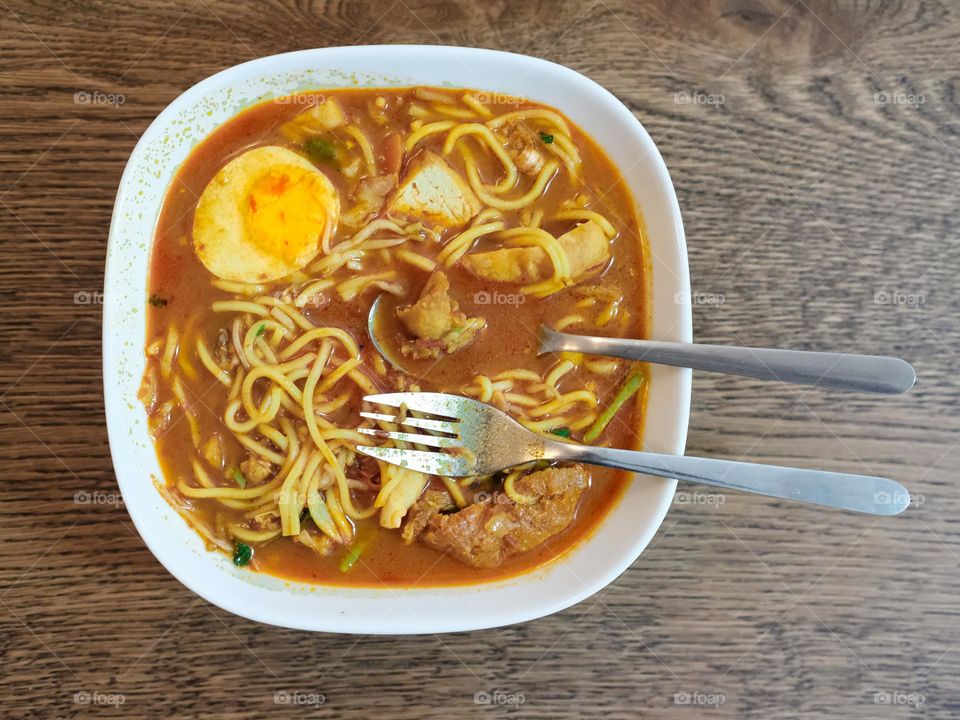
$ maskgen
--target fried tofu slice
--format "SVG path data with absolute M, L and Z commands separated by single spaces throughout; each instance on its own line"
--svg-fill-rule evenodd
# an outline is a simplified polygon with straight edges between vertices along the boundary
M 553 267 L 547 254 L 539 247 L 503 248 L 502 249 L 466 255 L 463 259 L 464 266 L 475 277 L 496 282 L 511 283 L 534 283 L 553 276 Z M 591 220 L 577 226 L 557 238 L 569 261 L 571 276 L 574 280 L 580 279 L 591 270 L 608 262 L 610 258 L 610 242 L 599 224 Z
M 465 314 L 459 311 L 459 305 L 449 294 L 449 281 L 444 273 L 437 271 L 429 278 L 417 302 L 407 307 L 397 310 L 397 316 L 406 328 L 417 339 L 401 344 L 401 352 L 416 358 L 438 358 L 445 353 L 451 353 L 464 347 L 474 340 L 486 326 L 484 318 L 467 318 Z
M 413 161 L 401 183 L 392 196 L 387 207 L 388 216 L 417 220 L 446 229 L 458 228 L 464 225 L 481 210 L 482 204 L 465 180 L 438 155 L 431 152 L 424 152 L 420 157 Z

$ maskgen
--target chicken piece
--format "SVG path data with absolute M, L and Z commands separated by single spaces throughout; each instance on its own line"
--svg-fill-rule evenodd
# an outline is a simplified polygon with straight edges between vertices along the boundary
M 411 510 L 403 533 L 404 539 L 416 537 L 429 546 L 450 554 L 465 563 L 479 567 L 497 567 L 508 557 L 534 549 L 567 528 L 573 520 L 580 497 L 589 484 L 590 476 L 581 464 L 563 468 L 551 468 L 531 473 L 515 483 L 517 492 L 532 498 L 530 504 L 519 504 L 501 497 L 495 503 L 492 498 L 444 515 L 442 499 L 427 493 Z
M 399 528 L 402 520 L 412 505 L 416 502 L 428 482 L 428 477 L 422 473 L 405 468 L 397 467 L 392 469 L 393 479 L 397 481 L 391 488 L 382 506 L 379 518 L 380 526 L 386 528 Z
M 506 150 L 511 156 L 520 172 L 527 175 L 535 175 L 539 173 L 545 162 L 544 155 L 540 150 L 541 142 L 538 136 L 530 127 L 523 123 L 510 123 L 498 130 L 498 134 L 504 137 L 506 141 Z
M 553 266 L 547 254 L 540 247 L 519 247 L 469 254 L 463 258 L 463 264 L 470 273 L 478 278 L 497 282 L 514 283 L 534 283 L 553 276 Z M 606 263 L 610 258 L 610 243 L 599 224 L 591 220 L 575 227 L 557 238 L 569 261 L 571 277 L 576 280 L 581 279 L 590 270 Z
M 240 463 L 240 469 L 244 476 L 251 483 L 256 484 L 260 484 L 268 478 L 273 475 L 272 465 L 267 461 L 263 459 L 249 455 L 247 459 Z
M 374 215 L 379 213 L 383 208 L 387 195 L 397 186 L 398 178 L 397 174 L 389 174 L 370 178 L 365 178 L 359 182 L 351 196 L 353 204 L 349 211 L 341 215 L 341 222 L 345 225 L 351 227 L 358 227 L 362 225 Z
M 486 326 L 484 318 L 467 318 L 465 314 L 459 311 L 459 304 L 449 296 L 449 282 L 444 272 L 436 271 L 429 279 L 416 303 L 407 307 L 397 310 L 397 315 L 409 332 L 418 339 L 401 344 L 401 352 L 415 358 L 438 358 L 445 353 L 451 353 L 464 347 L 474 340 Z
M 415 220 L 420 220 L 443 229 L 451 229 L 463 226 L 479 212 L 482 205 L 466 181 L 439 156 L 434 153 L 427 151 L 411 163 L 401 184 L 388 203 L 388 214 L 393 217 Z
M 418 537 L 432 519 L 438 515 L 451 513 L 457 510 L 457 505 L 446 490 L 427 490 L 411 508 L 407 514 L 407 518 L 401 533 L 402 540 L 408 544 Z

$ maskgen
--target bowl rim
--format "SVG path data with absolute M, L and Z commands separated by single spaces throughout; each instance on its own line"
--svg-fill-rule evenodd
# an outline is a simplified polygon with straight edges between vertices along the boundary
M 382 618 L 371 625 L 369 618 L 338 617 L 319 620 L 293 619 L 269 607 L 254 607 L 204 577 L 189 573 L 177 562 L 172 549 L 151 529 L 146 504 L 133 497 L 130 472 L 124 468 L 122 452 L 128 430 L 115 408 L 124 403 L 118 384 L 111 381 L 129 350 L 119 349 L 111 330 L 122 316 L 112 290 L 118 275 L 118 231 L 135 167 L 142 162 L 150 141 L 183 108 L 195 102 L 209 90 L 257 68 L 335 55 L 340 60 L 349 60 L 351 56 L 414 54 L 435 61 L 456 59 L 461 62 L 504 61 L 554 74 L 560 81 L 579 84 L 604 103 L 604 111 L 618 115 L 621 122 L 629 118 L 635 138 L 640 142 L 668 206 L 676 257 L 668 269 L 674 275 L 678 292 L 689 298 L 688 259 L 681 215 L 673 184 L 658 149 L 642 124 L 614 95 L 594 81 L 567 67 L 539 58 L 495 50 L 449 46 L 417 45 L 365 45 L 308 49 L 257 58 L 220 71 L 194 84 L 171 102 L 148 126 L 132 151 L 120 180 L 111 221 L 105 272 L 103 303 L 103 375 L 105 408 L 112 461 L 125 506 L 141 538 L 160 563 L 185 586 L 209 602 L 238 615 L 267 624 L 305 630 L 370 634 L 405 634 L 468 631 L 525 622 L 554 613 L 578 603 L 611 583 L 639 557 L 662 523 L 672 501 L 676 480 L 664 480 L 652 513 L 656 519 L 637 535 L 599 579 L 566 594 L 542 598 L 538 604 L 513 611 L 504 609 L 485 617 L 437 620 L 407 615 L 398 620 Z M 672 368 L 676 399 L 672 446 L 662 450 L 683 454 L 690 411 L 691 371 Z M 533 581 L 541 567 L 501 581 L 461 586 L 430 586 L 422 589 L 430 594 L 455 595 Z M 674 339 L 692 342 L 692 317 L 689 302 L 675 301 Z M 157 217 L 153 218 L 146 252 L 149 259 Z M 355 87 L 402 86 L 388 81 L 379 85 L 367 82 Z M 368 588 L 339 588 L 345 596 Z M 560 558 L 590 544 L 590 537 Z M 375 592 L 393 598 L 397 589 Z M 142 344 L 131 351 L 142 354 Z M 153 487 L 149 490 L 165 504 Z M 606 523 L 616 506 L 600 524 Z M 614 161 L 621 174 L 626 172 Z

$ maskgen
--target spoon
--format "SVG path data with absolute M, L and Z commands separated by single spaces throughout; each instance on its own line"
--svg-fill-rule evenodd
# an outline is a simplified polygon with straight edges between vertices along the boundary
M 388 352 L 386 347 L 378 341 L 376 329 L 376 319 L 381 303 L 383 295 L 378 295 L 371 305 L 368 315 L 367 324 L 367 333 L 372 343 L 379 354 L 393 367 L 401 372 L 408 373 L 408 370 L 405 368 Z
M 745 347 L 735 347 L 647 340 L 594 337 L 564 333 L 540 325 L 538 354 L 566 351 L 616 357 L 659 364 L 828 388 L 888 394 L 904 393 L 914 385 L 916 378 L 915 369 L 904 360 L 892 357 Z

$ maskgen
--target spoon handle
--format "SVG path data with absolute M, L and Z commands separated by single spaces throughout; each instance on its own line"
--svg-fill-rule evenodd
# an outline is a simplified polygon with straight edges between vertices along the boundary
M 886 478 L 704 458 L 681 456 L 561 443 L 550 443 L 547 456 L 553 459 L 586 463 L 623 469 L 715 487 L 877 515 L 897 515 L 909 506 L 910 497 L 905 487 L 895 481 Z
M 615 357 L 660 364 L 829 388 L 888 394 L 903 393 L 912 387 L 916 378 L 914 368 L 904 360 L 893 357 L 726 346 L 584 336 L 558 332 L 541 325 L 539 353 L 566 351 Z

